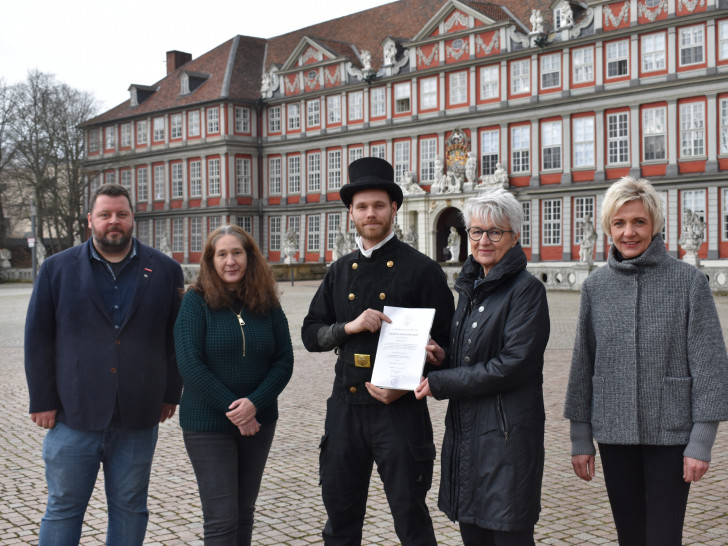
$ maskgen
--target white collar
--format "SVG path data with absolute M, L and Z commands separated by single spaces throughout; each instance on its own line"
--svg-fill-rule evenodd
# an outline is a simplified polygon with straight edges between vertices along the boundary
M 358 247 L 361 253 L 367 258 L 371 258 L 372 253 L 383 246 L 391 239 L 394 237 L 394 231 L 391 231 L 389 235 L 384 239 L 374 246 L 367 250 L 364 249 L 361 241 L 361 237 L 357 235 L 355 240 Z

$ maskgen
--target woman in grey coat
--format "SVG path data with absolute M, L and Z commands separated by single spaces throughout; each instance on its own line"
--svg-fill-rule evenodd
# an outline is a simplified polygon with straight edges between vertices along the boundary
M 613 240 L 606 266 L 593 272 L 582 286 L 581 305 L 564 413 L 571 422 L 572 463 L 576 475 L 589 482 L 595 474 L 595 439 L 599 447 L 605 482 L 617 530 L 620 545 L 680 546 L 690 482 L 698 481 L 707 472 L 719 421 L 728 419 L 728 360 L 714 300 L 705 276 L 693 266 L 668 256 L 661 234 L 664 222 L 660 199 L 649 182 L 626 177 L 612 185 L 604 196 L 601 219 L 603 229 Z
M 528 546 L 534 544 L 534 526 L 539 517 L 544 455 L 543 357 L 550 329 L 546 292 L 541 282 L 526 271 L 526 257 L 518 241 L 523 216 L 520 203 L 506 190 L 496 190 L 468 200 L 463 211 L 471 252 L 454 287 L 459 294 L 458 306 L 452 323 L 450 345 L 447 353 L 433 341 L 428 347 L 428 360 L 446 369 L 431 371 L 415 391 L 416 397 L 433 396 L 437 399 L 449 399 L 441 458 L 442 472 L 438 506 L 451 520 L 459 522 L 464 545 Z

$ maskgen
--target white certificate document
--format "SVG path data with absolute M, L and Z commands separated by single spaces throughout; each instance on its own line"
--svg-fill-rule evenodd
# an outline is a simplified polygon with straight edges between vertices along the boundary
M 426 346 L 429 339 L 435 313 L 435 308 L 408 308 L 384 306 L 383 313 L 391 319 L 392 323 L 382 322 L 371 383 L 379 387 L 406 390 L 413 390 L 420 384 L 426 357 Z

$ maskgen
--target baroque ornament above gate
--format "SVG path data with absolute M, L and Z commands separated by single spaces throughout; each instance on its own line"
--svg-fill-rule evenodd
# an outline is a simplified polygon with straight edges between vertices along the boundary
M 445 152 L 448 171 L 460 176 L 464 175 L 466 162 L 468 158 L 468 153 L 470 150 L 470 137 L 460 129 L 456 128 L 446 142 L 446 148 Z

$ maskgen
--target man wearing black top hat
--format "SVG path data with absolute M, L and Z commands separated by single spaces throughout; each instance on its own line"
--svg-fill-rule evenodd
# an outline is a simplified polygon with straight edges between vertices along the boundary
M 392 166 L 383 159 L 368 157 L 354 161 L 349 167 L 350 182 L 341 188 L 340 197 L 352 216 L 358 233 L 357 250 L 334 261 L 312 301 L 302 327 L 303 342 L 308 350 L 320 352 L 336 349 L 337 357 L 332 395 L 328 400 L 325 432 L 320 445 L 320 479 L 328 520 L 323 531 L 324 544 L 329 545 L 360 545 L 362 540 L 362 529 L 373 462 L 377 464 L 394 520 L 395 530 L 403 545 L 435 545 L 436 541 L 425 497 L 431 485 L 435 451 L 432 428 L 427 405 L 410 391 L 378 388 L 370 383 L 382 321 L 390 321 L 382 312 L 384 305 L 414 308 L 436 308 L 431 335 L 438 343 L 447 346 L 454 299 L 441 267 L 433 260 L 397 239 L 393 232 L 394 217 L 403 200 L 402 190 L 394 181 Z

